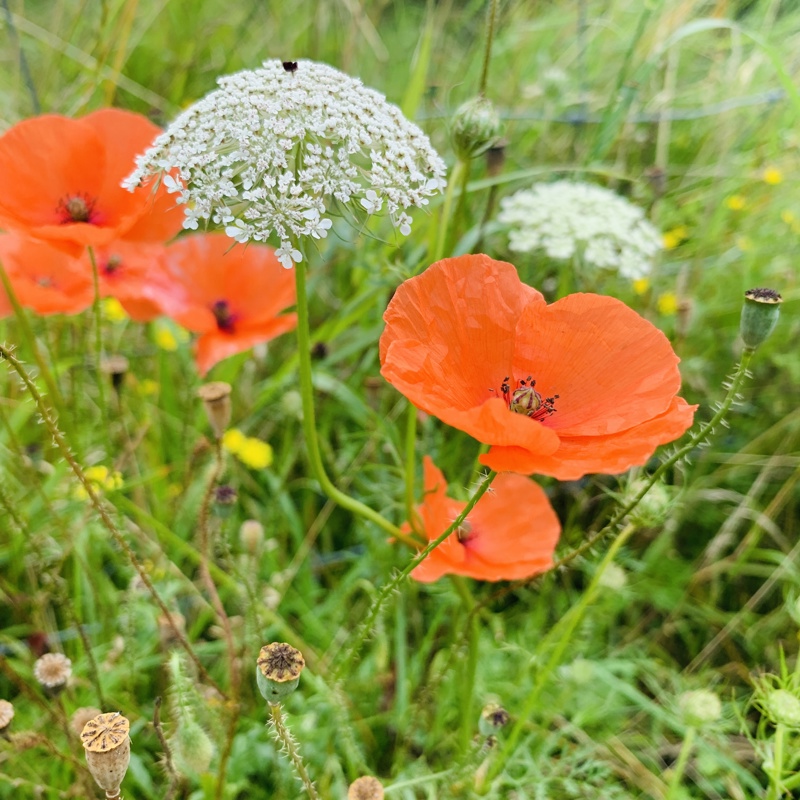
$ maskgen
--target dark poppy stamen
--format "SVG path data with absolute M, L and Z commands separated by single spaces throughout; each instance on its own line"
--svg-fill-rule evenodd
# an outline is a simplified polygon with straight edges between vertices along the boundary
M 77 193 L 77 194 L 64 198 L 60 200 L 57 208 L 57 212 L 61 218 L 61 224 L 84 223 L 91 223 L 96 200 L 84 193 Z
M 122 257 L 117 255 L 111 255 L 102 266 L 103 273 L 110 275 L 115 273 L 122 265 Z
M 228 302 L 224 300 L 219 300 L 214 303 L 211 308 L 216 320 L 219 330 L 231 333 L 234 329 L 235 318 L 230 309 Z

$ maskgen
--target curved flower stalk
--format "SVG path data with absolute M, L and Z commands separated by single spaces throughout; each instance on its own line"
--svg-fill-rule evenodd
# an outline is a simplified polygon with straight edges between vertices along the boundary
M 561 261 L 569 260 L 578 255 L 585 266 L 604 271 L 616 271 L 624 278 L 635 280 L 647 277 L 652 271 L 656 257 L 663 248 L 662 236 L 652 223 L 647 220 L 642 209 L 608 189 L 592 184 L 562 180 L 551 183 L 541 183 L 502 199 L 498 222 L 508 227 L 509 249 L 515 252 L 543 251 L 550 258 Z
M 305 238 L 324 239 L 332 225 L 327 206 L 335 204 L 361 217 L 387 210 L 395 228 L 405 235 L 410 234 L 410 207 L 427 205 L 428 198 L 443 189 L 445 167 L 424 133 L 382 95 L 327 65 L 311 61 L 285 62 L 274 60 L 253 71 L 245 71 L 221 78 L 217 89 L 183 112 L 137 161 L 137 168 L 123 184 L 133 191 L 148 175 L 163 174 L 163 184 L 186 205 L 185 229 L 219 225 L 237 242 L 265 242 L 273 233 L 281 243 L 276 255 L 286 268 L 303 260 L 297 243 Z
M 590 294 L 572 294 L 549 306 L 539 292 L 521 282 L 513 266 L 482 255 L 442 260 L 400 286 L 383 316 L 387 324 L 380 342 L 381 374 L 416 406 L 492 447 L 479 460 L 492 470 L 542 474 L 569 481 L 590 473 L 618 474 L 646 462 L 658 446 L 675 440 L 691 426 L 695 408 L 676 395 L 680 387 L 679 361 L 664 334 L 617 299 Z

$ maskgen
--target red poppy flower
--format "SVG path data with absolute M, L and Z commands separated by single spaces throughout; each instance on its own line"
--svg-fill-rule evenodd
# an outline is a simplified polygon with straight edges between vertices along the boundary
M 533 481 L 520 475 L 505 473 L 495 479 L 490 489 L 476 504 L 460 528 L 435 549 L 410 575 L 418 581 L 431 583 L 446 574 L 457 574 L 488 581 L 525 579 L 552 567 L 554 550 L 560 534 L 560 523 L 543 490 Z M 427 455 L 424 460 L 425 499 L 417 509 L 429 542 L 439 537 L 464 509 L 466 503 L 456 501 L 446 496 L 447 485 L 443 475 Z M 407 523 L 403 530 L 411 530 Z
M 676 396 L 680 386 L 679 361 L 664 334 L 617 299 L 591 294 L 574 294 L 548 305 L 540 293 L 520 281 L 513 265 L 478 255 L 443 260 L 399 287 L 384 316 L 387 325 L 380 342 L 381 374 L 416 406 L 492 447 L 480 460 L 494 470 L 544 474 L 568 481 L 593 472 L 616 474 L 647 461 L 658 445 L 675 440 L 691 425 L 695 408 Z
M 131 318 L 139 322 L 149 321 L 161 315 L 170 315 L 179 312 L 187 306 L 186 293 L 183 287 L 168 278 L 164 264 L 166 249 L 164 245 L 120 240 L 111 244 L 99 247 L 94 252 L 98 273 L 100 293 L 103 297 L 111 296 L 117 298 Z M 84 254 L 82 261 L 91 276 L 91 265 L 89 254 Z
M 20 122 L 0 137 L 0 179 L 4 188 L 0 200 L 0 226 L 48 241 L 77 255 L 85 245 L 99 246 L 123 237 L 139 241 L 167 241 L 182 227 L 183 211 L 163 187 L 144 186 L 131 193 L 119 184 L 133 169 L 135 156 L 144 150 L 161 130 L 142 115 L 116 109 L 103 109 L 76 120 L 56 115 L 44 115 Z
M 218 361 L 293 329 L 296 324 L 296 314 L 278 314 L 295 302 L 294 272 L 283 268 L 270 247 L 252 244 L 246 246 L 236 245 L 223 233 L 188 235 L 167 248 L 167 268 L 169 277 L 185 292 L 186 304 L 183 310 L 169 314 L 181 325 L 202 335 L 197 342 L 196 361 L 201 374 L 205 374 Z
M 29 239 L 13 234 L 0 234 L 0 258 L 19 303 L 42 315 L 55 314 L 77 314 L 92 305 L 94 296 L 92 279 L 78 259 L 46 243 Z M 0 284 L 0 316 L 12 313 L 12 306 Z

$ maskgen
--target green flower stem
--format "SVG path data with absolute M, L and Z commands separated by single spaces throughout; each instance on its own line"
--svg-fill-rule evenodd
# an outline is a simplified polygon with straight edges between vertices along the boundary
M 696 737 L 696 729 L 690 725 L 687 729 L 678 758 L 672 770 L 672 775 L 665 800 L 674 800 L 678 793 L 681 784 L 684 771 Z
M 653 486 L 668 469 L 683 458 L 710 435 L 715 427 L 722 422 L 733 404 L 740 389 L 747 375 L 747 369 L 755 351 L 746 349 L 735 372 L 726 397 L 710 421 L 705 424 L 680 448 L 657 468 L 632 500 L 620 509 L 601 530 L 589 536 L 583 544 L 554 563 L 553 569 L 564 566 L 591 548 L 617 526 L 641 501 Z
M 436 245 L 433 254 L 432 262 L 440 261 L 444 256 L 453 209 L 453 204 L 456 186 L 461 186 L 463 173 L 468 173 L 468 163 L 459 159 L 455 163 L 449 177 L 441 214 L 437 228 Z
M 427 556 L 461 525 L 472 509 L 489 488 L 497 473 L 492 470 L 482 481 L 462 512 L 440 536 L 433 540 L 411 560 L 409 564 L 384 585 L 373 603 L 367 616 L 354 633 L 350 642 L 337 661 L 336 665 L 332 670 L 332 681 L 347 672 L 355 656 L 372 631 L 373 627 L 387 600 L 411 572 L 424 561 Z
M 99 404 L 103 421 L 107 421 L 107 409 L 105 399 L 105 387 L 102 369 L 102 321 L 98 266 L 93 248 L 90 245 L 87 249 L 91 264 L 94 296 L 92 308 L 94 323 L 94 351 L 96 376 L 99 395 Z
M 171 613 L 153 585 L 148 573 L 112 519 L 107 507 L 77 461 L 33 381 L 21 363 L 7 347 L 0 343 L 0 358 L 5 359 L 24 384 L 32 399 L 42 420 L 52 437 L 53 442 L 73 472 L 85 491 L 90 502 L 104 525 L 136 571 L 167 621 L 176 640 L 195 664 L 201 677 L 213 687 L 225 701 L 228 697 L 211 677 L 186 639 L 175 623 Z
M 479 652 L 479 635 L 480 631 L 478 615 L 473 612 L 477 606 L 463 576 L 451 575 L 451 580 L 458 593 L 467 612 L 466 617 L 468 651 L 466 660 L 463 664 L 462 675 L 459 686 L 462 697 L 461 728 L 461 746 L 466 751 L 469 746 L 476 728 L 477 717 L 474 707 L 474 691 Z
M 325 494 L 342 507 L 373 522 L 389 534 L 405 541 L 408 537 L 397 527 L 380 514 L 361 502 L 339 490 L 332 482 L 326 473 L 322 460 L 316 428 L 314 408 L 308 304 L 305 277 L 305 261 L 295 265 L 297 315 L 298 367 L 303 414 L 303 428 L 311 471 Z
M 784 724 L 778 722 L 775 733 L 772 763 L 769 777 L 770 781 L 766 800 L 777 800 L 784 795 L 784 791 L 785 787 L 782 779 L 784 764 L 784 744 L 786 729 Z
M 479 86 L 479 94 L 484 96 L 486 89 L 492 48 L 495 32 L 495 28 L 497 13 L 499 5 L 499 0 L 490 0 L 490 4 L 488 14 L 486 43 Z
M 286 726 L 283 720 L 280 703 L 268 703 L 271 724 L 270 731 L 289 759 L 296 774 L 309 796 L 313 800 L 319 800 L 319 796 L 311 780 L 299 751 L 296 740 Z
M 536 708 L 542 693 L 555 669 L 559 665 L 575 631 L 584 618 L 590 606 L 594 601 L 599 591 L 601 578 L 607 568 L 613 561 L 618 551 L 637 528 L 630 523 L 620 533 L 614 541 L 600 564 L 589 586 L 584 592 L 577 604 L 561 618 L 542 641 L 537 649 L 537 653 L 544 653 L 549 646 L 553 645 L 548 661 L 538 670 L 535 681 L 518 717 L 495 761 L 490 772 L 490 780 L 501 772 L 516 746 L 526 724 Z

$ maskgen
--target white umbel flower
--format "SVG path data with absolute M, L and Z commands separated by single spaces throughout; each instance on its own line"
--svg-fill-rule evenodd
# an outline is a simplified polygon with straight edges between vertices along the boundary
M 661 234 L 645 217 L 641 209 L 608 189 L 590 184 L 562 180 L 547 184 L 536 184 L 530 189 L 520 191 L 502 201 L 498 221 L 508 227 L 509 249 L 518 252 L 544 251 L 552 259 L 569 260 L 578 255 L 587 266 L 616 271 L 625 278 L 635 280 L 650 275 L 655 258 L 663 247 Z
M 161 174 L 167 188 L 188 208 L 184 228 L 196 229 L 198 224 L 220 226 L 237 242 L 266 241 L 273 233 L 280 242 L 279 259 L 288 268 L 302 259 L 296 243 L 304 237 L 325 238 L 332 223 L 325 213 L 336 203 L 362 218 L 385 208 L 397 229 L 406 236 L 410 231 L 409 207 L 426 205 L 429 197 L 443 190 L 445 166 L 425 134 L 380 94 L 327 65 L 311 61 L 283 62 L 267 60 L 259 70 L 242 72 L 218 79 L 219 88 L 184 111 L 137 161 L 137 168 L 122 184 L 131 190 L 150 175 Z

